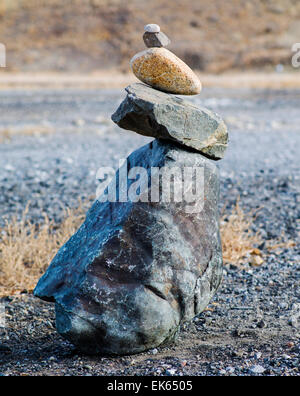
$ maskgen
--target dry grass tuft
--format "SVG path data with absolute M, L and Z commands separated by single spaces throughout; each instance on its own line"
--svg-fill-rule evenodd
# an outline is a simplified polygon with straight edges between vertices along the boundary
M 276 240 L 274 241 L 268 241 L 268 244 L 267 242 L 266 247 L 269 252 L 273 252 L 278 255 L 281 254 L 283 249 L 290 249 L 295 247 L 296 246 L 297 246 L 296 242 L 293 240 L 288 240 L 288 239 L 284 233 Z
M 44 272 L 60 247 L 74 234 L 83 221 L 88 203 L 82 204 L 76 209 L 67 209 L 62 224 L 53 224 L 46 216 L 43 225 L 39 227 L 27 220 L 28 208 L 25 210 L 21 222 L 14 219 L 3 228 L 0 232 L 0 295 L 10 295 L 18 293 L 24 290 L 32 291 L 40 277 Z M 242 266 L 245 262 L 254 265 L 261 265 L 263 261 L 260 250 L 255 247 L 263 241 L 260 235 L 251 231 L 251 226 L 255 216 L 254 211 L 246 215 L 237 202 L 230 215 L 223 215 L 221 221 L 221 232 L 223 248 L 224 263 Z
M 84 205 L 81 203 L 77 209 L 66 209 L 63 222 L 59 225 L 50 222 L 46 215 L 42 226 L 38 227 L 27 219 L 28 206 L 24 212 L 22 220 L 19 221 L 15 218 L 1 230 L 0 228 L 0 295 L 14 294 L 24 290 L 31 291 L 33 290 L 39 278 L 44 272 L 60 247 L 73 235 L 83 221 L 85 212 Z
M 261 251 L 256 246 L 260 245 L 263 241 L 259 232 L 255 233 L 251 230 L 251 227 L 255 218 L 255 212 L 253 211 L 247 214 L 243 211 L 238 202 L 237 202 L 230 215 L 223 215 L 221 219 L 221 234 L 223 250 L 223 256 L 224 264 L 230 264 L 240 266 L 248 262 L 255 266 L 263 264 L 263 260 L 261 257 Z

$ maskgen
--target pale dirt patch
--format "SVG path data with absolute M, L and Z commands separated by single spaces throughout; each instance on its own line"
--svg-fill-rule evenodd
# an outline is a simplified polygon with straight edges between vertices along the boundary
M 16 136 L 22 135 L 23 136 L 30 136 L 39 137 L 42 135 L 55 133 L 55 129 L 47 126 L 31 125 L 33 126 L 29 126 L 22 128 L 8 128 L 0 129 L 0 143 L 8 143 Z
M 85 74 L 61 73 L 14 73 L 6 72 L 0 73 L 0 90 L 11 89 L 104 89 L 123 88 L 135 82 L 139 82 L 132 73 L 121 73 L 115 70 L 109 71 L 102 71 Z M 200 78 L 203 84 L 203 90 L 206 87 L 212 87 L 231 88 L 235 89 L 242 88 L 286 89 L 300 89 L 300 70 L 295 72 L 283 73 L 259 73 L 255 72 L 239 73 L 226 73 L 219 75 L 208 74 L 196 72 Z

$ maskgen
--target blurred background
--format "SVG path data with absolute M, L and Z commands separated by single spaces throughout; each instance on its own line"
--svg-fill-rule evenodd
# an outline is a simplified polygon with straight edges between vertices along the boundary
M 0 67 L 0 297 L 6 296 L 8 327 L 0 331 L 0 375 L 33 375 L 81 374 L 87 366 L 89 374 L 136 374 L 159 375 L 168 367 L 178 374 L 204 375 L 299 375 L 299 369 L 300 199 L 300 111 L 300 67 L 292 68 L 293 45 L 300 42 L 300 0 L 0 0 L 0 42 L 7 47 L 6 67 Z M 158 23 L 171 40 L 170 49 L 199 74 L 204 87 L 200 94 L 184 99 L 218 113 L 228 126 L 230 142 L 224 159 L 217 162 L 220 172 L 220 205 L 224 266 L 223 283 L 212 305 L 188 327 L 174 349 L 160 349 L 151 358 L 146 354 L 133 359 L 78 359 L 67 344 L 63 344 L 54 329 L 54 312 L 51 306 L 41 304 L 30 294 L 61 245 L 76 231 L 93 201 L 99 182 L 96 177 L 99 167 L 118 168 L 120 159 L 152 140 L 135 133 L 121 130 L 110 119 L 125 96 L 124 88 L 136 80 L 128 65 L 131 57 L 145 48 L 142 37 L 144 24 Z
M 0 72 L 71 72 L 75 73 L 112 70 L 124 73 L 129 72 L 129 59 L 138 51 L 144 48 L 142 37 L 144 24 L 156 22 L 171 39 L 170 50 L 187 62 L 191 67 L 205 73 L 221 73 L 231 71 L 293 71 L 291 64 L 291 48 L 293 44 L 300 41 L 300 0 L 212 0 L 208 1 L 194 0 L 63 0 L 0 0 L 0 41 L 7 46 L 7 68 Z

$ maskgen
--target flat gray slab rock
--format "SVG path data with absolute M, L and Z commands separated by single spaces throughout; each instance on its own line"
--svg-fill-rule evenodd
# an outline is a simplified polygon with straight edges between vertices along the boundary
M 137 190 L 145 202 L 133 202 L 133 198 L 127 202 L 105 202 L 106 190 L 89 211 L 84 223 L 74 236 L 63 246 L 36 287 L 34 294 L 42 299 L 56 303 L 56 323 L 58 332 L 77 346 L 83 352 L 91 354 L 129 354 L 145 351 L 173 340 L 183 322 L 188 321 L 204 310 L 220 284 L 222 273 L 222 257 L 218 214 L 219 180 L 218 171 L 215 163 L 195 152 L 183 149 L 175 144 L 156 140 L 134 152 L 127 159 L 128 170 L 138 167 L 145 169 L 147 183 L 141 184 Z M 161 199 L 156 202 L 146 202 L 153 190 L 162 183 L 150 178 L 152 167 L 159 169 L 175 169 L 183 173 L 186 168 L 202 168 L 203 178 L 201 187 L 203 194 L 203 207 L 198 200 L 165 202 Z M 117 199 L 121 190 L 119 182 L 120 169 L 109 186 L 117 185 Z M 138 178 L 128 179 L 128 192 L 134 191 Z M 185 178 L 185 190 L 189 192 L 196 180 Z
M 198 107 L 174 95 L 167 94 L 140 83 L 136 83 L 126 88 L 127 96 L 116 111 L 112 116 L 112 120 L 119 126 L 124 129 L 134 131 L 142 135 L 174 141 L 184 146 L 192 148 L 212 159 L 217 160 L 223 158 L 228 142 L 228 133 L 226 125 L 218 115 L 207 109 Z

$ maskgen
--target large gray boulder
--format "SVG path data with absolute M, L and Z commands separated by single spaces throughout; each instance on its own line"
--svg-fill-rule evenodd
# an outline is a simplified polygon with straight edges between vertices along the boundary
M 56 323 L 58 332 L 85 353 L 126 354 L 141 352 L 164 344 L 173 340 L 183 322 L 188 321 L 204 310 L 220 284 L 222 273 L 222 257 L 218 215 L 219 177 L 216 165 L 202 155 L 173 143 L 156 140 L 129 155 L 125 169 L 144 169 L 147 181 L 141 177 L 127 179 L 128 186 L 126 190 L 132 199 L 125 202 L 119 202 L 124 192 L 120 178 L 123 168 L 118 171 L 110 185 L 89 211 L 84 223 L 74 236 L 62 247 L 34 291 L 35 296 L 56 303 Z M 183 173 L 187 169 L 198 169 L 204 177 L 185 177 L 184 191 L 188 192 L 187 199 L 165 199 L 150 201 L 149 196 L 158 188 L 161 193 L 165 183 L 163 178 L 151 178 L 152 169 Z M 112 191 L 116 185 L 116 202 L 106 201 L 108 191 Z M 195 202 L 190 199 L 195 182 L 200 184 L 199 195 L 195 194 Z M 176 178 L 171 190 L 176 193 L 181 179 Z M 134 190 L 143 202 L 136 202 Z
M 136 83 L 126 88 L 127 93 L 126 97 L 117 110 L 112 116 L 112 120 L 121 128 L 134 131 L 142 135 L 174 141 L 186 147 L 192 148 L 210 158 L 216 160 L 223 158 L 228 142 L 228 133 L 226 125 L 218 115 L 207 109 L 201 107 L 197 107 L 179 97 L 158 91 L 144 84 Z

